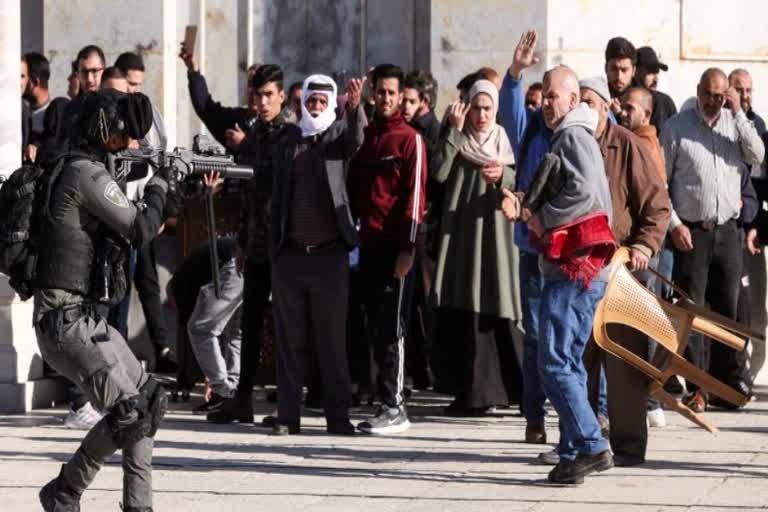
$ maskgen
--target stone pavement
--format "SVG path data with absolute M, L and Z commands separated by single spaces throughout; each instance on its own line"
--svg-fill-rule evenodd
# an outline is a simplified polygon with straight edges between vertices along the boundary
M 492 418 L 465 419 L 440 417 L 446 399 L 425 393 L 417 396 L 411 409 L 413 428 L 397 437 L 328 437 L 321 418 L 305 416 L 302 435 L 276 439 L 251 426 L 212 426 L 188 412 L 192 404 L 176 404 L 158 435 L 154 459 L 155 511 L 240 511 L 352 511 L 465 512 L 495 510 L 622 512 L 647 511 L 747 511 L 768 509 L 768 389 L 764 389 L 746 409 L 737 413 L 709 412 L 708 417 L 722 430 L 716 437 L 668 412 L 670 427 L 652 431 L 647 464 L 633 468 L 617 468 L 589 479 L 580 487 L 552 487 L 543 483 L 549 468 L 530 464 L 542 447 L 523 444 L 524 419 L 511 413 Z M 63 409 L 52 409 L 21 416 L 0 416 L 0 510 L 17 512 L 38 510 L 38 488 L 58 473 L 59 465 L 75 450 L 83 433 L 62 428 Z M 115 456 L 104 468 L 82 501 L 84 512 L 119 510 L 121 479 L 120 456 Z M 257 393 L 257 405 L 262 412 L 269 411 L 261 393 Z M 549 435 L 556 439 L 556 420 L 550 416 Z

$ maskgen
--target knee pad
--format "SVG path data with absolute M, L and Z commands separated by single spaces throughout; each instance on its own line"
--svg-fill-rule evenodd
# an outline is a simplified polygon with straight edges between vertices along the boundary
M 148 437 L 154 437 L 155 434 L 167 411 L 168 405 L 168 394 L 163 386 L 158 383 L 151 375 L 148 380 L 140 390 L 141 394 L 146 398 L 147 408 L 146 406 L 147 417 L 149 422 Z
M 120 401 L 113 406 L 106 418 L 116 444 L 121 448 L 129 444 L 133 444 L 145 437 L 154 437 L 157 430 L 167 410 L 168 397 L 166 391 L 154 378 L 150 377 L 148 381 L 141 387 L 139 395 Z

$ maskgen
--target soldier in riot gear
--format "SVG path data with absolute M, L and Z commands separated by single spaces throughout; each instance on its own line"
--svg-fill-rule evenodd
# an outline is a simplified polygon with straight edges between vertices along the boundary
M 166 393 L 142 367 L 119 333 L 108 325 L 105 317 L 108 307 L 118 302 L 125 289 L 124 260 L 128 245 L 138 248 L 153 240 L 171 205 L 178 202 L 176 174 L 172 169 L 161 169 L 148 183 L 141 203 L 132 203 L 125 196 L 105 163 L 111 155 L 127 147 L 131 139 L 142 139 L 152 124 L 152 111 L 148 98 L 140 93 L 128 94 L 100 91 L 86 98 L 80 123 L 80 137 L 58 177 L 50 178 L 40 219 L 42 234 L 37 266 L 34 318 L 39 347 L 45 361 L 57 371 L 78 385 L 96 408 L 106 416 L 89 431 L 76 453 L 61 469 L 60 474 L 40 490 L 40 501 L 46 511 L 80 511 L 79 498 L 95 477 L 104 461 L 118 449 L 123 451 L 123 511 L 152 511 L 151 466 L 154 435 L 166 409 Z

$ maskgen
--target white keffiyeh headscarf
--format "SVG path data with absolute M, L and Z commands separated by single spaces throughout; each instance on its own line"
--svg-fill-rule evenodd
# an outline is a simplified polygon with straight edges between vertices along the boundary
M 334 80 L 330 77 L 318 74 L 307 77 L 303 84 L 301 98 L 301 118 L 299 123 L 303 137 L 310 137 L 321 133 L 328 129 L 336 119 L 336 115 L 335 108 L 337 104 L 337 87 Z M 315 117 L 310 114 L 305 105 L 308 98 L 314 94 L 321 94 L 327 97 L 327 108 L 321 113 Z

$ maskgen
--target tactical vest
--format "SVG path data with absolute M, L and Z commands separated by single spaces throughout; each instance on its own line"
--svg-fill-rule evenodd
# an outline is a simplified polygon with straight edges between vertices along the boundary
M 56 182 L 47 184 L 45 204 L 41 212 L 43 216 L 42 227 L 42 239 L 40 245 L 37 268 L 36 288 L 61 289 L 84 295 L 88 295 L 91 285 L 91 276 L 95 260 L 95 246 L 94 235 L 87 232 L 80 226 L 71 226 L 53 219 L 50 213 L 51 198 L 56 192 Z
M 37 288 L 51 288 L 67 290 L 84 295 L 88 295 L 91 285 L 91 274 L 93 269 L 95 253 L 93 240 L 90 234 L 78 227 L 69 226 L 63 223 L 54 221 L 49 218 L 45 221 L 43 232 L 44 237 L 40 250 L 37 271 Z

